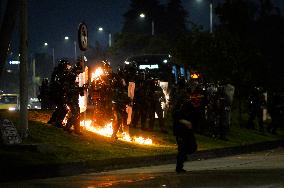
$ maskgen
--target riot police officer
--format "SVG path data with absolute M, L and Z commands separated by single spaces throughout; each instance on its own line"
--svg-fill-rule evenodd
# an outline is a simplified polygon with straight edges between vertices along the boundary
M 163 90 L 159 85 L 159 80 L 155 78 L 156 79 L 152 79 L 150 83 L 150 90 L 148 96 L 148 102 L 151 107 L 150 106 L 149 113 L 149 120 L 150 118 L 149 125 L 149 130 L 152 131 L 154 127 L 155 119 L 155 113 L 157 114 L 159 122 L 159 126 L 162 132 L 167 133 L 166 129 L 165 128 L 163 113 L 162 105 L 161 103 L 166 101 L 165 96 L 163 92 Z
M 68 111 L 67 109 L 66 100 L 67 97 L 66 92 L 67 88 L 65 87 L 65 83 L 69 69 L 71 65 L 68 61 L 63 59 L 64 60 L 60 60 L 57 67 L 55 67 L 51 77 L 50 88 L 49 93 L 49 97 L 55 106 L 56 108 L 48 122 L 49 123 L 59 128 L 63 128 L 63 121 Z
M 255 129 L 254 120 L 255 119 L 257 119 L 258 123 L 259 131 L 263 132 L 264 131 L 263 122 L 263 111 L 265 104 L 265 99 L 263 93 L 263 91 L 261 87 L 254 87 L 249 97 L 249 117 L 247 127 L 249 129 Z
M 41 109 L 44 109 L 45 110 L 50 108 L 51 106 L 49 96 L 49 82 L 47 78 L 44 78 L 42 81 L 42 83 L 40 87 L 39 88 L 40 94 L 39 92 L 38 98 L 41 104 Z
M 125 81 L 120 75 L 116 75 L 115 80 L 114 78 L 114 83 L 113 102 L 113 132 L 112 137 L 113 139 L 117 139 L 117 133 L 118 131 L 126 128 L 127 124 L 127 116 L 126 105 L 129 105 L 131 101 L 129 97 L 128 96 L 127 87 Z
M 83 61 L 79 60 L 73 68 L 66 74 L 66 78 L 64 87 L 66 87 L 66 105 L 67 105 L 69 109 L 66 126 L 63 129 L 69 132 L 72 132 L 71 128 L 73 125 L 74 131 L 74 133 L 79 134 L 81 134 L 80 129 L 80 114 L 79 99 L 79 95 L 83 96 L 84 94 L 84 89 L 83 87 L 79 87 L 79 83 L 76 81 L 76 77 L 81 73 L 83 72 Z
M 133 102 L 133 112 L 134 110 L 132 125 L 135 129 L 138 125 L 139 120 L 141 120 L 141 128 L 142 130 L 146 130 L 146 118 L 147 120 L 146 114 L 147 108 L 145 108 L 146 101 L 145 88 L 146 90 L 145 85 L 143 81 L 139 81 L 136 86 L 135 91 Z

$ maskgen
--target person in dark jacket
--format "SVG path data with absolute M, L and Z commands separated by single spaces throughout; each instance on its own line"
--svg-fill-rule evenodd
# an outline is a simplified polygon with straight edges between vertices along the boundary
M 197 149 L 197 145 L 193 130 L 198 120 L 196 116 L 195 108 L 190 100 L 190 92 L 186 90 L 186 95 L 180 95 L 185 97 L 177 99 L 182 101 L 179 105 L 174 107 L 173 112 L 173 128 L 174 136 L 176 137 L 176 141 L 178 146 L 178 150 L 176 166 L 176 172 L 178 173 L 182 173 L 187 171 L 183 169 L 184 163 L 187 159 L 187 155 L 190 154 L 194 153 Z

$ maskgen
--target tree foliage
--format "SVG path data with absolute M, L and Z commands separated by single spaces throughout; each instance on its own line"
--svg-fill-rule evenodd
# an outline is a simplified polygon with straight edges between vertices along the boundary
M 186 21 L 187 15 L 187 13 L 183 7 L 181 1 L 179 0 L 170 0 L 167 6 L 166 13 L 167 22 L 166 23 L 167 27 L 166 28 L 167 34 L 170 36 L 178 36 L 184 34 L 187 30 L 187 25 L 186 27 L 187 19 Z

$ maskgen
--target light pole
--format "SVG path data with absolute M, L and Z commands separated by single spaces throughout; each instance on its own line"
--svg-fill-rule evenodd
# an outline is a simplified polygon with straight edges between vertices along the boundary
M 151 22 L 151 35 L 154 36 L 155 34 L 155 23 L 153 19 Z M 146 15 L 144 13 L 140 13 L 139 16 L 141 19 L 145 19 Z
M 76 41 L 73 42 L 74 46 L 74 57 L 75 61 L 77 57 L 77 51 L 76 47 L 77 45 Z M 69 36 L 65 36 L 64 39 L 65 41 L 69 41 Z
M 108 32 L 108 46 L 111 47 L 112 45 L 112 36 L 111 32 Z M 104 32 L 104 28 L 102 27 L 98 27 L 98 32 L 103 33 Z
M 209 4 L 210 8 L 210 33 L 214 32 L 213 31 L 213 0 L 210 0 L 210 6 Z
M 77 49 L 76 48 L 77 44 L 75 40 L 74 43 L 74 53 L 75 57 L 74 57 L 76 61 L 77 55 Z
M 213 31 L 213 0 L 207 0 L 209 1 L 210 15 L 210 33 L 214 32 Z M 199 3 L 200 3 L 204 0 L 195 0 Z
M 53 69 L 55 66 L 55 51 L 53 47 L 52 49 L 52 59 Z M 44 47 L 48 47 L 48 43 L 46 42 L 44 42 Z

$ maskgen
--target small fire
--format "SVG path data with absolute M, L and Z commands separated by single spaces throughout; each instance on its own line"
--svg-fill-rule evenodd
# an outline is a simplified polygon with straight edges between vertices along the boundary
M 81 127 L 82 127 L 89 131 L 103 136 L 110 137 L 111 137 L 113 133 L 112 122 L 109 123 L 102 127 L 98 126 L 96 127 L 92 125 L 92 121 L 90 120 L 88 120 L 84 121 L 84 120 L 80 122 Z M 137 143 L 138 144 L 151 145 L 153 144 L 152 139 L 149 138 L 137 137 L 136 136 L 132 137 L 127 133 L 125 132 L 124 131 L 118 139 L 122 141 Z
M 91 81 L 98 79 L 99 79 L 100 76 L 104 74 L 104 72 L 102 68 L 100 67 L 98 67 L 95 71 L 93 74 L 92 72 Z

